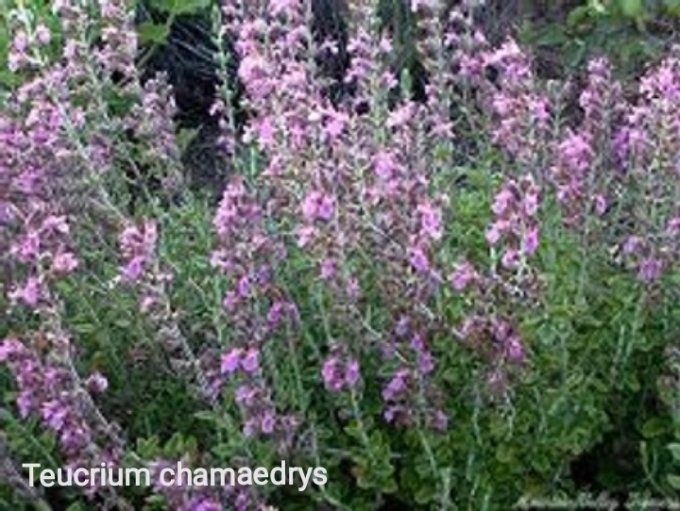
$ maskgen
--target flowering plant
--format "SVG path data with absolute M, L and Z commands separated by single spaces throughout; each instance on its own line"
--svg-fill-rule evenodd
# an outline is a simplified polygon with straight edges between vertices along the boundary
M 0 237 L 4 320 L 0 327 L 0 385 L 7 397 L 0 414 L 8 438 L 0 437 L 8 492 L 0 493 L 0 503 L 72 504 L 85 509 L 164 509 L 193 510 L 289 508 L 392 509 L 505 509 L 524 496 L 568 495 L 601 479 L 584 481 L 580 473 L 595 453 L 621 443 L 634 451 L 635 470 L 613 469 L 621 488 L 671 496 L 674 489 L 659 467 L 671 463 L 672 416 L 652 403 L 666 352 L 677 342 L 680 217 L 680 61 L 675 48 L 627 90 L 603 57 L 589 62 L 583 85 L 544 79 L 527 51 L 510 38 L 493 46 L 476 25 L 472 5 L 449 9 L 434 1 L 409 4 L 423 77 L 414 77 L 391 59 L 400 35 L 382 25 L 371 2 L 351 2 L 344 37 L 326 38 L 316 29 L 313 2 L 285 0 L 228 1 L 214 8 L 211 40 L 217 80 L 209 113 L 227 179 L 221 190 L 200 189 L 185 170 L 171 75 L 142 73 L 132 4 L 123 0 L 61 0 L 52 5 L 61 28 L 56 33 L 20 1 L 12 12 L 10 64 L 24 79 L 0 108 Z M 188 465 L 273 466 L 282 461 L 328 468 L 328 483 L 300 493 L 278 486 L 99 488 L 48 493 L 27 489 L 17 462 L 37 458 L 49 466 L 143 465 L 157 472 L 179 460 Z M 326 73 L 322 61 L 342 50 L 348 57 L 340 75 Z M 612 475 L 597 465 L 602 481 Z

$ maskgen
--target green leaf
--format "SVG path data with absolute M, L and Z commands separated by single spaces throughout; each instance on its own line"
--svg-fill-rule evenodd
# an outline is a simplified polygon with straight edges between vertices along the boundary
M 193 14 L 210 6 L 212 0 L 152 0 L 151 3 L 152 8 L 158 11 L 175 15 L 188 14 Z
M 643 4 L 642 0 L 619 0 L 619 5 L 624 16 L 631 18 L 637 18 L 641 16 L 643 12 Z
M 565 43 L 569 40 L 565 33 L 563 26 L 555 23 L 547 26 L 538 32 L 534 42 L 538 46 L 549 46 L 566 44 Z
M 415 495 L 415 499 L 418 504 L 424 505 L 434 501 L 437 495 L 436 487 L 423 484 L 417 491 Z
M 142 43 L 149 44 L 164 44 L 167 40 L 169 33 L 169 27 L 164 24 L 157 24 L 150 22 L 144 22 L 137 27 L 137 31 Z
M 154 457 L 158 454 L 158 444 L 159 442 L 157 437 L 152 437 L 148 438 L 139 438 L 137 441 L 137 451 L 140 457 L 144 459 L 150 459 Z
M 191 143 L 196 137 L 198 135 L 199 129 L 197 128 L 183 128 L 178 131 L 177 136 L 177 144 L 181 152 L 184 153 Z
M 596 12 L 601 15 L 603 15 L 607 14 L 607 9 L 605 5 L 600 1 L 602 0 L 591 0 L 589 3 L 589 7 Z
M 67 507 L 65 511 L 85 511 L 86 509 L 83 505 L 83 504 L 79 502 L 75 502 Z
M 149 5 L 155 10 L 160 12 L 169 13 L 171 12 L 175 4 L 175 0 L 150 0 Z
M 675 462 L 680 463 L 680 443 L 672 443 L 667 446 L 667 447 L 671 452 L 672 455 Z
M 164 446 L 163 451 L 169 458 L 176 455 L 182 455 L 184 451 L 184 439 L 181 433 L 177 432 L 172 435 L 172 436 Z
M 586 5 L 582 5 L 575 8 L 570 11 L 567 17 L 566 23 L 569 28 L 575 28 L 579 25 L 585 21 L 590 17 L 591 11 L 590 7 Z
M 500 445 L 496 451 L 496 459 L 499 463 L 503 464 L 507 464 L 514 460 L 514 453 L 512 448 L 504 445 Z
M 665 9 L 669 14 L 677 16 L 680 16 L 680 0 L 664 0 L 664 5 Z
M 642 435 L 646 438 L 651 438 L 659 436 L 666 431 L 667 427 L 666 421 L 659 417 L 653 417 L 645 422 L 642 428 Z
M 671 486 L 672 487 L 677 490 L 680 490 L 680 476 L 674 475 L 668 475 L 667 478 L 668 482 Z
M 172 13 L 179 14 L 191 14 L 196 13 L 201 10 L 207 8 L 211 5 L 211 0 L 176 0 L 175 8 Z

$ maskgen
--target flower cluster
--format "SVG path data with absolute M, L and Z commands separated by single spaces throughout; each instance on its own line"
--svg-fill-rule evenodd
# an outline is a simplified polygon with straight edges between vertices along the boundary
M 494 49 L 474 24 L 474 1 L 449 9 L 445 2 L 413 1 L 403 15 L 408 34 L 377 19 L 374 2 L 348 2 L 348 22 L 333 40 L 323 40 L 313 19 L 317 2 L 290 0 L 228 0 L 215 15 L 218 84 L 212 109 L 229 162 L 229 177 L 212 218 L 210 265 L 173 260 L 175 213 L 188 212 L 181 232 L 204 233 L 205 221 L 192 190 L 184 189 L 173 92 L 167 75 L 141 72 L 133 2 L 126 0 L 59 0 L 52 7 L 62 26 L 58 38 L 19 1 L 10 18 L 9 65 L 24 80 L 0 106 L 0 259 L 8 301 L 8 330 L 21 329 L 21 336 L 0 341 L 0 359 L 16 382 L 18 416 L 35 418 L 54 435 L 67 463 L 74 467 L 123 462 L 125 446 L 116 428 L 104 418 L 93 398 L 117 389 L 98 371 L 81 378 L 77 368 L 88 367 L 90 337 L 74 350 L 65 325 L 90 296 L 61 301 L 58 290 L 97 285 L 101 261 L 118 258 L 120 269 L 114 282 L 137 297 L 139 314 L 166 355 L 147 362 L 187 382 L 203 401 L 184 399 L 189 407 L 210 406 L 200 417 L 230 436 L 210 453 L 239 465 L 275 449 L 285 458 L 350 461 L 359 486 L 379 492 L 394 485 L 391 448 L 420 441 L 444 508 L 457 473 L 437 467 L 437 458 L 451 466 L 455 448 L 436 454 L 428 442 L 450 442 L 454 406 L 450 385 L 479 390 L 477 380 L 461 382 L 468 369 L 486 376 L 488 387 L 509 401 L 515 391 L 511 378 L 543 364 L 549 343 L 532 343 L 532 331 L 553 335 L 553 306 L 564 310 L 565 336 L 591 329 L 590 323 L 567 315 L 587 304 L 603 282 L 631 287 L 641 297 L 631 329 L 623 318 L 615 371 L 637 344 L 624 345 L 624 336 L 646 322 L 646 314 L 678 268 L 680 241 L 680 59 L 672 54 L 644 74 L 638 92 L 627 95 L 606 59 L 591 60 L 581 93 L 540 78 L 529 55 L 511 38 Z M 261 506 L 254 494 L 237 487 L 221 491 L 176 486 L 155 488 L 172 508 L 184 511 L 215 511 L 229 504 L 240 510 Z M 417 78 L 393 57 L 407 45 L 422 67 Z M 617 252 L 642 285 L 629 286 L 607 257 Z M 349 55 L 332 79 L 321 61 L 341 50 Z M 353 436 L 361 446 L 342 441 L 340 450 L 323 444 L 330 432 Z M 314 496 L 336 506 L 340 498 L 332 484 Z M 155 201 L 158 184 L 184 201 Z M 114 497 L 101 488 L 88 489 L 99 498 Z M 581 273 L 577 288 L 571 287 L 574 266 Z M 118 253 L 108 245 L 117 232 Z M 483 213 L 490 193 L 490 219 Z M 154 471 L 171 462 L 157 459 Z M 462 402 L 455 412 L 473 409 Z M 200 299 L 178 301 L 192 293 Z
M 35 26 L 33 31 L 28 31 L 24 28 L 20 28 L 15 31 L 10 47 L 8 57 L 8 67 L 10 71 L 15 72 L 25 68 L 30 68 L 37 64 L 33 50 L 37 47 L 43 47 L 49 45 L 51 38 L 51 33 L 48 27 L 42 23 Z
M 176 112 L 176 108 L 173 92 L 166 75 L 162 73 L 158 74 L 145 82 L 141 90 L 134 90 L 139 98 L 139 103 L 134 105 L 124 120 L 123 125 L 135 138 L 135 142 L 142 148 L 139 160 L 135 164 L 138 179 L 143 178 L 148 181 L 150 176 L 156 177 L 160 182 L 164 191 L 169 194 L 175 193 L 179 191 L 183 182 L 183 177 L 181 171 L 181 156 L 179 147 L 177 142 L 173 120 Z M 143 177 L 139 167 L 149 169 Z
M 405 426 L 423 426 L 444 431 L 448 425 L 448 417 L 443 408 L 443 396 L 441 391 L 429 381 L 435 368 L 435 360 L 430 350 L 426 336 L 427 330 L 418 326 L 411 317 L 403 316 L 398 319 L 394 329 L 387 341 L 382 345 L 382 356 L 387 366 L 392 368 L 382 390 L 384 405 L 383 417 L 387 422 Z
M 348 357 L 343 357 L 340 349 L 336 349 L 325 360 L 322 366 L 321 374 L 326 388 L 334 392 L 339 392 L 348 389 L 352 389 L 358 384 L 360 377 L 360 370 L 359 363 L 356 358 Z
M 44 356 L 36 349 L 32 349 L 17 338 L 6 338 L 0 344 L 0 361 L 8 366 L 16 381 L 18 389 L 17 404 L 21 418 L 31 415 L 39 417 L 43 425 L 54 433 L 67 463 L 71 468 L 96 466 L 103 462 L 116 465 L 121 461 L 123 444 L 119 438 L 116 426 L 105 422 L 91 400 L 88 390 L 93 393 L 103 392 L 107 386 L 106 380 L 100 373 L 94 373 L 84 383 L 74 377 L 72 370 L 68 365 L 68 360 L 59 360 Z M 89 488 L 93 493 L 98 488 Z
M 272 434 L 276 428 L 286 436 L 290 430 L 291 418 L 277 414 L 260 363 L 260 358 L 267 340 L 285 325 L 296 319 L 297 309 L 276 284 L 273 273 L 276 266 L 285 255 L 280 244 L 275 242 L 264 228 L 263 213 L 254 195 L 248 191 L 243 180 L 235 179 L 226 188 L 213 222 L 219 241 L 219 246 L 214 252 L 211 259 L 213 265 L 218 268 L 228 277 L 232 287 L 225 295 L 222 303 L 232 327 L 231 347 L 224 352 L 221 358 L 220 373 L 215 384 L 218 388 L 226 381 L 235 379 L 240 375 L 240 382 L 235 390 L 235 398 L 241 407 L 244 417 L 244 433 L 249 436 L 257 433 Z M 268 308 L 264 318 L 257 311 L 259 304 Z
M 101 30 L 102 46 L 94 55 L 102 69 L 115 78 L 134 81 L 138 74 L 135 64 L 138 48 L 138 41 L 134 23 L 134 10 L 130 8 L 130 3 L 125 0 L 99 0 L 98 5 L 100 12 L 102 28 Z M 63 2 L 64 6 L 71 2 Z M 136 86 L 131 83 L 131 87 Z M 78 4 L 73 2 L 74 6 Z
M 491 390 L 498 393 L 504 393 L 508 384 L 508 373 L 512 366 L 520 365 L 526 360 L 527 354 L 524 344 L 516 328 L 508 317 L 490 315 L 492 316 L 470 315 L 464 320 L 459 332 L 463 342 L 479 352 L 491 362 L 491 366 L 488 372 L 488 383 Z
M 536 84 L 530 61 L 525 53 L 511 38 L 499 48 L 486 53 L 484 67 L 494 67 L 498 72 L 498 88 L 492 88 L 492 92 L 488 93 L 488 99 L 493 116 L 493 140 L 501 147 L 516 159 L 519 164 L 529 166 L 532 172 L 537 172 L 536 163 L 548 134 L 549 123 L 551 115 L 551 105 L 548 97 Z
M 146 219 L 136 224 L 127 219 L 118 239 L 121 258 L 123 262 L 118 279 L 129 285 L 138 293 L 140 310 L 154 327 L 156 340 L 166 351 L 171 358 L 174 369 L 182 373 L 187 381 L 195 381 L 197 394 L 213 403 L 218 390 L 215 384 L 211 384 L 207 375 L 210 371 L 210 356 L 207 363 L 203 363 L 196 355 L 192 347 L 182 332 L 178 323 L 177 316 L 171 304 L 169 287 L 173 280 L 173 275 L 162 268 L 157 253 L 158 232 L 155 220 Z
M 622 108 L 622 94 L 620 84 L 613 78 L 610 64 L 604 58 L 598 58 L 591 61 L 588 66 L 588 83 L 579 96 L 579 102 L 583 115 L 579 126 L 574 129 L 567 129 L 562 138 L 555 148 L 554 164 L 551 170 L 551 180 L 555 188 L 558 201 L 562 206 L 565 223 L 572 227 L 584 226 L 586 218 L 593 215 L 600 216 L 605 213 L 609 202 L 607 195 L 614 193 L 614 186 L 619 177 L 613 168 L 614 159 L 612 138 L 614 127 L 620 116 Z
M 125 280 L 131 282 L 138 281 L 148 269 L 149 265 L 152 263 L 157 241 L 157 230 L 155 222 L 151 220 L 146 220 L 139 226 L 132 224 L 128 224 L 121 232 L 119 236 L 119 244 L 122 258 L 124 263 L 120 271 L 121 277 Z
M 502 266 L 507 269 L 514 270 L 526 264 L 526 260 L 536 252 L 539 244 L 539 228 L 537 214 L 540 203 L 540 189 L 529 174 L 519 180 L 509 179 L 495 195 L 492 207 L 494 218 L 486 233 L 486 239 L 489 245 L 494 247 L 503 242 L 504 248 L 501 258 Z
M 651 70 L 640 81 L 640 97 L 636 105 L 628 105 L 625 121 L 615 136 L 619 156 L 624 158 L 626 175 L 624 180 L 628 193 L 620 200 L 625 201 L 621 206 L 629 206 L 633 216 L 627 220 L 635 228 L 622 243 L 622 251 L 626 260 L 636 272 L 640 280 L 647 283 L 657 281 L 665 270 L 677 265 L 680 248 L 678 237 L 680 218 L 677 196 L 677 182 L 680 175 L 680 158 L 678 148 L 680 144 L 680 59 L 672 55 Z

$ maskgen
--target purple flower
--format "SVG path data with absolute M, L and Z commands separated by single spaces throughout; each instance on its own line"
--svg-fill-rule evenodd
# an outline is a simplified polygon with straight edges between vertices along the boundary
M 508 247 L 505 251 L 502 257 L 502 264 L 505 268 L 512 269 L 516 268 L 518 266 L 520 258 L 517 250 Z
M 258 129 L 258 140 L 260 147 L 264 148 L 268 148 L 274 145 L 275 137 L 275 129 L 269 117 L 265 117 L 259 122 Z
M 28 232 L 19 243 L 11 250 L 21 261 L 26 262 L 33 260 L 38 256 L 40 249 L 40 237 L 38 232 Z
M 525 357 L 525 352 L 524 348 L 520 339 L 517 335 L 511 335 L 505 342 L 505 346 L 507 355 L 510 360 L 514 362 L 520 362 L 524 361 Z
M 567 137 L 559 146 L 559 152 L 563 163 L 573 172 L 580 173 L 586 170 L 590 163 L 594 155 L 590 142 L 587 138 L 587 134 L 583 133 L 570 133 Z
M 408 316 L 401 316 L 399 319 L 395 328 L 395 333 L 400 336 L 406 336 L 409 332 L 411 321 Z
M 594 198 L 594 203 L 595 211 L 598 215 L 602 215 L 606 212 L 607 206 L 607 201 L 603 194 L 597 194 Z
M 643 282 L 648 283 L 657 280 L 661 275 L 663 268 L 663 262 L 659 259 L 651 257 L 642 259 L 640 262 L 638 268 L 638 279 Z
M 393 377 L 387 385 L 382 392 L 382 396 L 386 401 L 390 401 L 395 399 L 398 395 L 406 389 L 406 381 L 408 374 L 408 370 L 404 369 L 400 369 L 394 373 Z
M 439 240 L 442 235 L 442 216 L 440 208 L 434 207 L 429 201 L 418 205 L 418 211 L 420 215 L 421 223 L 421 228 L 425 236 L 429 237 L 433 240 Z
M 41 410 L 43 419 L 53 430 L 58 432 L 62 430 L 68 415 L 68 409 L 55 399 L 42 404 Z
M 61 252 L 54 257 L 52 265 L 52 269 L 57 273 L 69 273 L 73 271 L 78 265 L 78 261 L 72 252 Z
M 257 389 L 248 385 L 240 385 L 236 390 L 235 394 L 235 398 L 236 402 L 243 404 L 250 407 L 253 403 L 257 394 Z
M 311 190 L 302 202 L 302 212 L 305 219 L 310 222 L 318 219 L 327 221 L 331 219 L 335 210 L 334 200 L 329 196 L 317 190 Z
M 383 413 L 383 416 L 386 421 L 386 422 L 390 423 L 394 422 L 396 418 L 398 413 L 401 411 L 401 406 L 392 405 L 387 407 Z
M 219 502 L 205 497 L 200 497 L 194 502 L 192 502 L 187 506 L 186 511 L 223 511 L 223 506 Z
M 634 254 L 638 252 L 642 246 L 643 242 L 641 238 L 634 235 L 630 235 L 626 240 L 623 245 L 622 250 L 624 254 Z
M 473 265 L 466 261 L 457 265 L 453 273 L 450 275 L 449 280 L 454 290 L 460 292 L 464 290 L 469 284 L 477 278 L 477 273 Z
M 267 410 L 262 414 L 261 423 L 261 431 L 266 434 L 271 434 L 274 430 L 276 419 L 275 413 L 271 410 Z
M 238 369 L 242 354 L 242 350 L 238 348 L 235 348 L 222 355 L 221 362 L 221 372 L 224 376 L 225 374 L 230 375 L 234 373 Z
M 247 298 L 250 293 L 251 289 L 251 285 L 248 276 L 244 276 L 239 279 L 237 286 L 238 294 L 241 298 Z
M 386 125 L 390 128 L 400 127 L 407 124 L 412 117 L 414 112 L 413 103 L 405 103 L 405 104 L 394 110 L 389 114 L 388 119 Z
M 91 392 L 96 394 L 101 393 L 106 391 L 108 387 L 108 382 L 107 378 L 100 373 L 101 372 L 96 371 L 89 376 L 85 382 L 86 386 Z
M 281 320 L 284 309 L 286 304 L 280 301 L 277 301 L 271 305 L 267 314 L 267 321 L 272 327 L 277 325 Z
M 30 413 L 36 409 L 37 405 L 35 397 L 30 390 L 23 390 L 18 394 L 16 401 L 20 416 L 23 418 L 27 418 L 30 414 Z
M 423 250 L 419 247 L 411 247 L 409 251 L 409 261 L 413 268 L 422 273 L 426 272 L 430 269 L 430 264 L 427 256 Z
M 141 256 L 133 258 L 127 262 L 127 264 L 121 268 L 121 275 L 124 280 L 132 282 L 137 281 L 141 276 L 144 270 L 145 258 Z
M 346 292 L 349 297 L 356 300 L 360 297 L 361 291 L 358 279 L 354 277 L 348 277 L 346 284 Z
M 354 387 L 358 381 L 360 376 L 359 364 L 356 359 L 351 359 L 347 361 L 345 369 L 345 381 L 348 387 Z
M 510 189 L 504 186 L 495 196 L 494 201 L 491 208 L 493 213 L 499 216 L 503 215 L 514 200 L 514 196 Z
M 522 244 L 522 249 L 525 255 L 529 256 L 535 253 L 538 247 L 539 243 L 539 232 L 537 226 L 532 226 L 525 232 Z
M 331 109 L 326 112 L 328 117 L 324 126 L 324 131 L 328 137 L 332 140 L 337 138 L 341 135 L 349 121 L 349 117 L 345 113 L 339 112 L 334 109 Z
M 322 195 L 319 202 L 317 212 L 317 216 L 322 220 L 330 220 L 334 213 L 335 208 L 333 199 L 326 195 Z
M 243 370 L 247 373 L 251 374 L 255 372 L 259 369 L 259 363 L 260 351 L 256 348 L 250 348 L 241 359 L 240 363 Z
M 36 39 L 39 44 L 44 46 L 50 43 L 51 35 L 49 30 L 44 24 L 40 24 L 36 27 L 35 32 Z
M 337 268 L 337 263 L 335 259 L 329 258 L 325 258 L 321 263 L 321 279 L 327 280 L 333 277 L 336 272 Z
M 501 234 L 501 222 L 495 222 L 489 226 L 486 232 L 486 240 L 489 245 L 494 246 L 500 240 Z
M 376 173 L 382 180 L 390 180 L 397 168 L 397 163 L 395 158 L 390 152 L 381 151 L 373 157 L 373 165 Z
M 680 216 L 676 216 L 668 220 L 666 231 L 669 236 L 680 236 Z
M 336 392 L 342 389 L 343 381 L 340 370 L 340 360 L 336 357 L 330 357 L 323 364 L 321 373 L 325 384 L 328 389 Z
M 425 350 L 423 350 L 418 353 L 417 357 L 418 361 L 418 369 L 422 375 L 426 375 L 430 373 L 435 369 L 434 360 L 430 352 Z
M 223 299 L 222 304 L 228 311 L 233 311 L 236 307 L 239 301 L 239 298 L 236 292 L 232 290 L 233 291 L 228 291 Z
M 27 306 L 34 307 L 38 304 L 42 291 L 42 287 L 39 281 L 36 277 L 31 276 L 26 281 L 23 286 L 16 289 L 10 294 L 10 298 L 14 300 L 22 300 Z

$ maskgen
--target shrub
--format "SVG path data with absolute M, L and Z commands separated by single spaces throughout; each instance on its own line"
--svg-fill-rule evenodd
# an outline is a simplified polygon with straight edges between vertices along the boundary
M 337 41 L 315 38 L 311 3 L 287 1 L 229 2 L 213 11 L 217 87 L 210 113 L 220 131 L 218 148 L 232 173 L 216 205 L 210 192 L 186 187 L 171 85 L 163 72 L 144 79 L 134 61 L 139 49 L 132 5 L 122 0 L 91 2 L 68 0 L 53 5 L 60 27 L 59 49 L 39 14 L 19 4 L 12 12 L 10 61 L 23 80 L 3 105 L 0 120 L 0 212 L 5 322 L 0 326 L 3 404 L 3 506 L 31 503 L 43 507 L 206 510 L 234 508 L 449 509 L 507 509 L 523 498 L 557 498 L 585 490 L 673 497 L 674 416 L 663 405 L 669 395 L 658 382 L 677 337 L 680 141 L 680 59 L 672 52 L 639 79 L 636 94 L 626 94 L 605 58 L 590 60 L 583 89 L 538 77 L 530 54 L 511 39 L 493 47 L 465 10 L 440 11 L 432 2 L 412 2 L 409 12 L 426 81 L 393 64 L 393 40 L 369 2 L 354 2 L 347 14 L 347 70 L 329 74 L 317 56 L 335 52 Z M 283 459 L 292 465 L 327 467 L 329 484 L 306 490 L 249 486 L 55 489 L 27 488 L 19 463 L 80 466 L 147 466 L 155 471 L 178 460 L 194 466 L 275 466 Z M 592 453 L 612 451 L 630 456 L 623 465 L 611 455 L 593 461 Z M 582 476 L 585 465 L 597 463 L 595 476 Z

